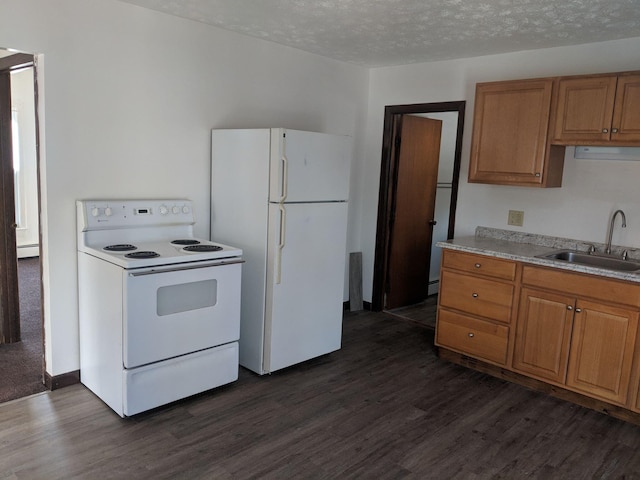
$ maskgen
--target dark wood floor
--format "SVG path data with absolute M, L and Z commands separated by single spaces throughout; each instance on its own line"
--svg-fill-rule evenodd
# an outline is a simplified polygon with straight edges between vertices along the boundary
M 640 478 L 640 428 L 590 410 L 442 361 L 434 355 L 432 331 L 386 314 L 364 312 L 345 315 L 344 349 L 324 357 L 262 378 L 243 370 L 237 383 L 128 419 L 121 419 L 84 387 L 77 385 L 0 405 L 0 479 L 147 479 L 341 478 L 484 479 L 541 479 Z
M 406 306 L 390 310 L 386 312 L 421 325 L 435 330 L 436 320 L 437 302 L 438 296 L 436 295 L 432 295 L 423 301 L 417 304 Z

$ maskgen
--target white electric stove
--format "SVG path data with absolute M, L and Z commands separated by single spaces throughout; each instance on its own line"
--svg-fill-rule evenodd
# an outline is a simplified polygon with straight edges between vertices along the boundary
M 236 380 L 238 376 L 238 352 L 242 250 L 193 236 L 194 215 L 192 201 L 177 199 L 165 200 L 85 200 L 77 202 L 78 263 L 81 381 L 121 416 L 129 416 Z

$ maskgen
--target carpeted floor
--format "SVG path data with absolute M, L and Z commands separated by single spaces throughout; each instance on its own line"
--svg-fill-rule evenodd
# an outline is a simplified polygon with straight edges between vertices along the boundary
M 38 257 L 21 259 L 18 262 L 19 290 L 20 294 L 21 342 L 0 345 L 0 403 L 26 396 L 46 390 L 43 381 L 43 349 L 40 292 L 40 266 Z

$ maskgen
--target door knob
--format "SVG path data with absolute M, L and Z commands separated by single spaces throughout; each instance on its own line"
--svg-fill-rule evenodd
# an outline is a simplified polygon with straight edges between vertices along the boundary
M 436 220 L 429 220 L 428 223 L 429 225 L 434 226 L 438 223 L 437 222 Z

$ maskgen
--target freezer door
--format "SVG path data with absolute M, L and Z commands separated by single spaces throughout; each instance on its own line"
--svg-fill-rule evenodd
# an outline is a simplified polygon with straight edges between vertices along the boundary
M 268 272 L 263 373 L 268 373 L 339 349 L 341 345 L 343 298 L 343 290 L 346 250 L 347 203 L 315 203 L 309 204 L 270 205 L 270 214 Z
M 349 181 L 351 157 L 351 137 L 273 128 L 271 141 L 270 186 L 269 202 L 306 202 L 329 201 L 347 201 L 349 193 Z

